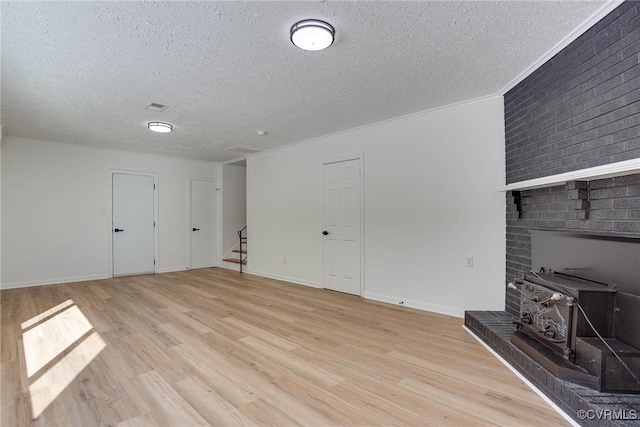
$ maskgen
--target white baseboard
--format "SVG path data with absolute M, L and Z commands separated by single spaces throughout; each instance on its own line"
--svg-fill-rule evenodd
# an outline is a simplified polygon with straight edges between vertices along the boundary
M 306 286 L 316 288 L 321 288 L 321 285 L 313 282 L 308 282 L 293 278 L 284 276 L 279 276 L 265 273 L 261 272 L 252 271 L 247 273 L 250 274 L 267 278 L 286 282 Z
M 92 280 L 100 280 L 112 278 L 114 276 L 107 274 L 102 274 L 100 275 L 94 275 L 71 277 L 66 277 L 55 279 L 50 279 L 33 281 L 23 282 L 13 282 L 0 284 L 0 289 L 12 289 L 56 284 L 80 282 Z M 159 268 L 157 274 L 188 271 L 190 269 L 185 266 L 176 266 L 178 267 Z M 224 267 L 221 264 L 220 267 Z
M 178 266 L 180 267 L 176 267 L 160 268 L 158 271 L 159 274 L 163 273 L 176 272 L 180 272 L 189 270 L 188 267 L 184 266 Z
M 405 306 L 408 307 L 437 313 L 462 318 L 464 318 L 464 309 L 453 307 L 442 306 L 418 301 L 410 300 L 367 292 L 364 293 L 364 298 L 386 303 Z
M 98 275 L 79 276 L 73 277 L 64 277 L 53 279 L 38 280 L 34 281 L 20 282 L 14 282 L 4 283 L 0 284 L 0 289 L 4 290 L 7 289 L 23 288 L 27 287 L 42 286 L 48 285 L 65 283 L 80 282 L 92 280 L 99 280 L 108 279 L 112 277 L 111 275 L 107 274 L 102 274 Z
M 581 426 L 552 401 L 547 396 L 525 377 L 503 358 L 482 340 L 473 332 L 469 328 L 462 324 L 462 328 L 464 329 L 492 354 L 530 388 L 537 394 L 559 414 L 573 426 L 577 427 Z

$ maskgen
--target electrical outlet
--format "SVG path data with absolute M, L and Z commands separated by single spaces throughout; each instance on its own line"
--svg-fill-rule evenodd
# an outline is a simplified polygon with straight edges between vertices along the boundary
M 474 263 L 474 259 L 473 256 L 467 256 L 465 259 L 465 266 L 468 267 L 473 267 Z
M 287 258 L 285 255 L 283 258 L 283 264 L 287 264 Z

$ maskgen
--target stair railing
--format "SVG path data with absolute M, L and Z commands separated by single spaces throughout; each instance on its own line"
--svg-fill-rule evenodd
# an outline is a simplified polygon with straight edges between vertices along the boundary
M 239 244 L 239 258 L 240 272 L 242 275 L 243 271 L 243 265 L 247 260 L 248 257 L 246 255 L 243 259 L 244 250 L 243 252 L 243 243 L 246 244 L 247 240 L 247 236 L 246 232 L 245 232 L 245 236 L 242 235 L 243 231 L 247 231 L 247 225 L 240 230 L 238 230 Z

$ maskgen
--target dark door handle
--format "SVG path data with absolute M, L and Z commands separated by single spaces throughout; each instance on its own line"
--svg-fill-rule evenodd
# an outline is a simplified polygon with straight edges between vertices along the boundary
M 120 229 L 116 228 L 115 230 L 114 228 L 114 232 L 123 232 L 124 230 L 125 229 Z
M 192 231 L 200 231 L 200 229 L 198 228 L 193 228 Z
M 329 235 L 329 232 L 327 231 L 323 231 L 322 234 L 326 236 L 327 235 Z

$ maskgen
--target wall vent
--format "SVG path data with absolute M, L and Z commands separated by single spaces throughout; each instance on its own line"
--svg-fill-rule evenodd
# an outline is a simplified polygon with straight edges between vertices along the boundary
M 227 150 L 240 153 L 253 153 L 260 152 L 261 150 L 245 147 L 237 146 L 233 146 L 235 147 L 231 147 L 227 148 Z
M 145 109 L 156 112 L 161 112 L 167 109 L 170 106 L 152 102 L 145 107 Z

